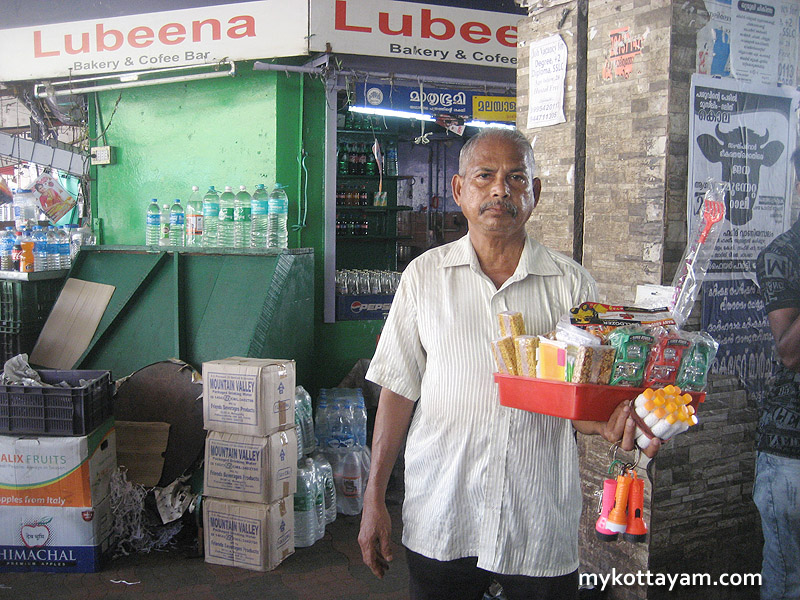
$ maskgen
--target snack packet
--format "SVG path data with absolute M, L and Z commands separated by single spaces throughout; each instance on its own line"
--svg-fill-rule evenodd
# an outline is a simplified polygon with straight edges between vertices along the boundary
M 503 337 L 510 336 L 514 337 L 526 334 L 524 322 L 522 314 L 520 312 L 512 311 L 503 311 L 498 314 L 501 336 Z
M 637 387 L 641 386 L 649 351 L 654 339 L 644 328 L 637 326 L 616 328 L 608 337 L 609 344 L 615 348 L 616 353 L 609 384 Z
M 703 391 L 706 386 L 708 373 L 716 355 L 719 345 L 710 334 L 703 332 L 688 332 L 687 335 L 692 345 L 684 354 L 676 379 L 676 384 L 686 391 Z
M 575 362 L 571 379 L 571 383 L 588 383 L 605 385 L 609 383 L 612 371 L 616 351 L 614 347 L 607 345 L 598 345 L 596 346 L 581 346 L 577 348 Z
M 518 375 L 515 358 L 515 352 L 513 339 L 510 335 L 504 337 L 492 340 L 491 345 L 492 351 L 497 369 L 497 372 L 512 375 Z
M 520 335 L 513 338 L 515 350 L 516 364 L 518 374 L 523 376 L 536 377 L 536 353 L 539 342 L 538 336 L 526 335 Z

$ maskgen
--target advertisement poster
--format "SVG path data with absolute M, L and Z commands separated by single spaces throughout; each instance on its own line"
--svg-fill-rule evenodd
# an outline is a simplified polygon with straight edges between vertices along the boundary
M 731 76 L 730 66 L 731 0 L 706 0 L 705 5 L 709 15 L 709 22 L 698 32 L 697 41 L 697 73 L 722 77 Z
M 711 373 L 738 376 L 755 402 L 761 402 L 767 381 L 771 374 L 771 360 L 774 343 L 759 291 L 755 283 L 746 279 L 706 282 L 703 286 L 703 306 L 701 327 L 711 335 L 720 345 L 711 369 Z
M 35 181 L 32 192 L 41 210 L 53 224 L 57 222 L 75 207 L 77 200 L 54 178 L 49 174 L 44 173 Z
M 791 215 L 792 173 L 789 158 L 795 147 L 794 134 L 796 127 L 797 91 L 786 87 L 741 84 L 731 79 L 720 79 L 693 74 L 690 98 L 690 136 L 687 216 L 689 231 L 694 231 L 699 218 L 702 199 L 710 180 L 729 182 L 729 189 L 725 196 L 726 213 L 723 227 L 707 276 L 707 280 L 755 278 L 755 261 L 759 252 L 775 237 L 790 226 Z
M 567 46 L 558 34 L 529 44 L 529 52 L 530 60 L 529 103 L 527 128 L 541 127 L 565 122 L 563 104 L 567 62 Z
M 798 18 L 800 6 L 795 0 L 768 0 L 750 1 L 740 0 L 731 4 L 731 25 L 732 75 L 741 82 L 773 85 L 779 82 L 793 86 L 797 60 Z

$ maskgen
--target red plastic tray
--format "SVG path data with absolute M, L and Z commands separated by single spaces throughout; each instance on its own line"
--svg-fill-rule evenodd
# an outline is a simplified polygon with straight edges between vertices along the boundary
M 634 399 L 647 388 L 590 384 L 579 384 L 495 373 L 494 377 L 499 386 L 500 403 L 504 406 L 569 419 L 606 421 L 621 401 Z M 689 392 L 693 399 L 692 405 L 697 411 L 698 405 L 705 400 L 705 392 Z

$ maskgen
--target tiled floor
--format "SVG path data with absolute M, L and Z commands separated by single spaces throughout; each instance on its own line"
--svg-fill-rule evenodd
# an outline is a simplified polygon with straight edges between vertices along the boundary
M 402 600 L 407 598 L 407 570 L 400 540 L 400 505 L 389 505 L 393 520 L 394 558 L 389 571 L 382 580 L 377 579 L 362 562 L 357 542 L 360 517 L 346 517 L 340 514 L 334 523 L 328 526 L 325 537 L 309 548 L 300 548 L 273 571 L 262 573 L 236 568 L 207 564 L 200 558 L 188 558 L 185 552 L 175 551 L 125 557 L 112 561 L 100 572 L 89 574 L 0 573 L 0 599 L 61 600 L 115 600 L 120 599 L 153 600 L 237 600 L 241 599 L 288 600 Z

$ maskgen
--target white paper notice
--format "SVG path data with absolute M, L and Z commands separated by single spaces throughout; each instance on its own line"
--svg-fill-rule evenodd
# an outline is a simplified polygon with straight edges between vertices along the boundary
M 567 48 L 560 36 L 555 35 L 531 44 L 529 52 L 530 62 L 528 123 L 527 128 L 541 127 L 566 122 L 563 107 L 564 92 L 567 62 Z
M 734 77 L 740 82 L 773 85 L 778 82 L 778 74 L 779 62 L 776 58 L 776 45 L 780 39 L 780 11 L 778 7 L 783 3 L 773 0 L 765 0 L 757 1 L 741 0 L 731 5 L 731 70 Z

